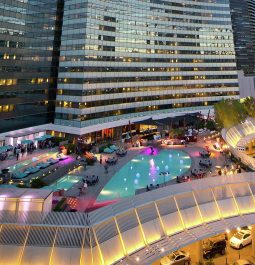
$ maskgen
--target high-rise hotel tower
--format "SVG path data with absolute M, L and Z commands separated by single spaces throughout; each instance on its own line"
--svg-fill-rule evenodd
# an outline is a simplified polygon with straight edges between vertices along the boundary
M 65 0 L 61 53 L 55 124 L 65 126 L 76 127 L 82 134 L 95 130 L 119 126 L 139 119 L 163 117 L 184 113 L 207 110 L 216 102 L 224 98 L 235 98 L 239 97 L 232 29 L 229 4 L 229 0 Z
M 63 0 L 0 0 L 0 133 L 27 127 L 53 122 L 54 116 L 56 86 L 58 67 L 58 58 L 60 41 L 61 17 L 59 9 L 61 10 Z

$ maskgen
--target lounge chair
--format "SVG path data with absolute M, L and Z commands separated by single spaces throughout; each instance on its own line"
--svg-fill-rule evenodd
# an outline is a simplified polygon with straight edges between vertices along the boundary
M 103 152 L 109 154 L 113 153 L 115 150 L 109 148 L 105 148 Z
M 111 145 L 109 148 L 115 151 L 120 150 L 118 149 L 120 148 L 115 145 Z
M 65 156 L 65 155 L 61 153 L 57 155 L 57 158 L 61 161 L 65 160 L 69 157 L 67 156 Z
M 56 159 L 51 158 L 47 159 L 47 162 L 51 164 L 55 164 L 59 162 L 59 160 L 57 159 Z
M 24 172 L 16 171 L 14 171 L 13 174 L 12 178 L 15 179 L 21 179 L 27 177 L 28 174 Z
M 127 151 L 126 150 L 122 150 L 120 149 L 116 151 L 116 154 L 121 157 L 125 156 L 127 153 Z
M 30 168 L 26 168 L 24 172 L 24 173 L 31 174 L 35 173 L 40 171 L 40 169 L 36 167 L 28 167 Z
M 49 165 L 50 167 L 50 163 L 49 162 L 45 163 L 43 162 L 41 162 L 37 164 L 36 167 L 40 168 L 44 168 L 43 169 L 48 167 Z

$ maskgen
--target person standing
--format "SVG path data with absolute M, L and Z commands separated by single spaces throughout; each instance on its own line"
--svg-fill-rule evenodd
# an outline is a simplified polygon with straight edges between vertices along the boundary
M 85 194 L 88 188 L 87 182 L 85 181 L 83 186 L 84 188 L 84 189 Z

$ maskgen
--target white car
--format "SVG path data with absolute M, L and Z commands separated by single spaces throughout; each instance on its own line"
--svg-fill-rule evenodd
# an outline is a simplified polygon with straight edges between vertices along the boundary
M 184 251 L 176 251 L 171 254 L 171 255 L 163 257 L 160 261 L 160 265 L 190 265 L 190 260 L 191 262 L 190 255 L 190 254 Z
M 250 230 L 241 230 L 235 234 L 231 237 L 230 242 L 230 246 L 234 248 L 240 249 L 249 244 L 251 244 L 252 241 L 251 232 Z

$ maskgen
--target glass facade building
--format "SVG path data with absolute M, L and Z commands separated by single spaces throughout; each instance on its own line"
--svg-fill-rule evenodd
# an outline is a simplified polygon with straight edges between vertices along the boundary
M 235 49 L 236 53 L 237 65 L 237 70 L 243 70 L 245 74 L 255 74 L 255 0 L 230 0 L 231 16 L 233 28 Z
M 61 13 L 57 12 L 57 8 L 61 6 L 62 1 L 56 0 L 0 0 L 0 124 L 0 132 L 32 126 L 47 123 L 54 120 L 55 97 L 57 74 L 61 19 Z
M 229 4 L 229 0 L 118 0 L 66 0 L 65 3 L 61 45 L 61 54 L 57 95 L 55 124 L 81 128 L 86 132 L 85 128 L 99 124 L 108 128 L 116 122 L 122 120 L 123 124 L 137 117 L 149 117 L 161 115 L 168 115 L 172 113 L 207 109 L 222 98 L 238 98 L 239 92 L 237 77 L 234 46 Z

